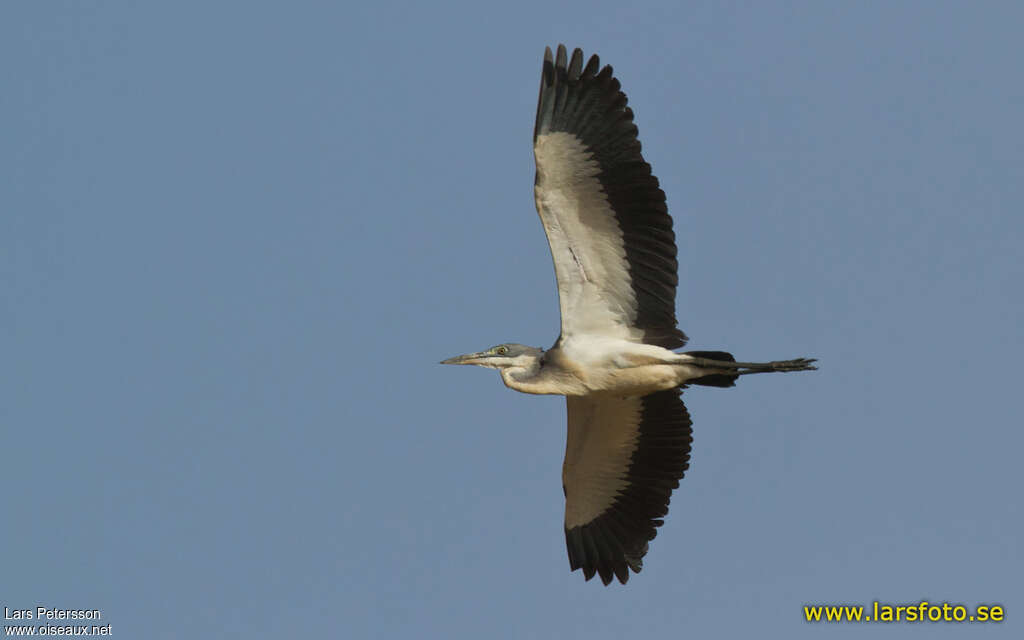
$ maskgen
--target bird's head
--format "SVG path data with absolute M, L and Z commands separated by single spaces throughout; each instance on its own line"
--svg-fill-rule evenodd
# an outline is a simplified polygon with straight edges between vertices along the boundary
M 530 368 L 537 364 L 545 352 L 541 349 L 518 344 L 510 343 L 495 346 L 485 351 L 462 355 L 443 360 L 440 364 L 467 365 L 475 365 L 495 369 L 518 368 Z

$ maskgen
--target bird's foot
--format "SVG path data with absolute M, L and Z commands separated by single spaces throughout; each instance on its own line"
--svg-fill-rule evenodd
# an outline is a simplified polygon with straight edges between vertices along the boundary
M 818 360 L 815 358 L 797 358 L 797 359 L 778 361 L 773 361 L 765 364 L 763 371 L 778 371 L 782 372 L 795 371 L 817 370 L 817 367 L 812 364 Z M 755 363 L 752 369 L 762 369 Z

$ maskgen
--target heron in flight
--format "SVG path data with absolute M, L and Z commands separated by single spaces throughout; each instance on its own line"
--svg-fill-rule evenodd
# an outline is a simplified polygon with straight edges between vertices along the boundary
M 582 569 L 586 581 L 598 574 L 606 586 L 616 577 L 623 584 L 642 567 L 642 558 L 668 510 L 670 497 L 688 467 L 692 424 L 680 391 L 689 385 L 728 387 L 745 374 L 814 370 L 812 358 L 765 362 L 739 362 L 723 351 L 674 352 L 687 343 L 687 336 L 676 327 L 677 248 L 664 192 L 642 156 L 633 114 L 610 65 L 602 68 L 596 54 L 584 66 L 582 50 L 575 49 L 570 59 L 562 44 L 555 55 L 545 50 L 534 134 L 536 206 L 552 252 L 559 297 L 561 333 L 550 350 L 509 343 L 445 360 L 441 364 L 475 365 L 499 370 L 504 385 L 524 393 L 566 395 L 568 432 L 562 479 L 566 503 L 564 527 L 571 570 Z

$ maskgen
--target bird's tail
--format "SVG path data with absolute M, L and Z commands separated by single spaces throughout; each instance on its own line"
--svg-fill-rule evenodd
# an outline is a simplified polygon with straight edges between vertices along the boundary
M 686 384 L 692 384 L 715 387 L 733 387 L 739 376 L 738 374 L 712 374 L 687 381 Z M 734 356 L 728 352 L 714 351 L 690 351 L 685 354 L 696 357 L 722 361 L 735 362 Z

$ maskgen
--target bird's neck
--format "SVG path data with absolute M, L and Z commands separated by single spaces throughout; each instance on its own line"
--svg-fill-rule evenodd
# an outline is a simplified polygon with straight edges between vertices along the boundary
M 499 370 L 505 386 L 517 391 L 534 394 L 550 394 L 555 392 L 549 390 L 545 390 L 546 382 L 540 374 L 541 367 L 539 361 L 527 365 L 506 367 Z
M 563 375 L 559 376 L 551 371 L 542 367 L 539 362 L 530 366 L 514 366 L 501 369 L 501 375 L 505 385 L 514 390 L 525 393 L 540 395 L 583 395 L 587 393 L 587 389 L 580 380 Z

